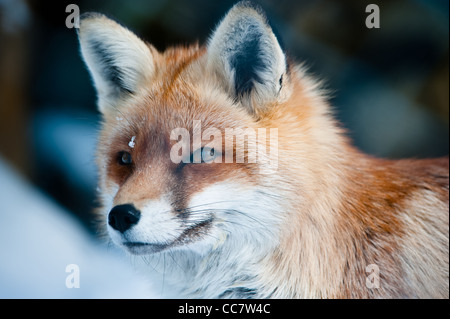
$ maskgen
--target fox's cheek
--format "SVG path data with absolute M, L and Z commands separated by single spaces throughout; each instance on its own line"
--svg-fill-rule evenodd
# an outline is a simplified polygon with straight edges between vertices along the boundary
M 204 188 L 227 180 L 231 178 L 234 179 L 238 179 L 252 184 L 252 180 L 254 179 L 257 168 L 255 164 L 224 163 L 213 163 L 209 164 L 194 164 L 186 166 L 183 173 L 183 178 L 189 186 L 189 189 L 193 189 L 196 193 Z

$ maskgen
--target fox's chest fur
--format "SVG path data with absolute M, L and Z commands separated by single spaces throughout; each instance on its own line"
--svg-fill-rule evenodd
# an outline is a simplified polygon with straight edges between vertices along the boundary
M 261 11 L 245 2 L 236 5 L 221 22 L 205 47 L 174 48 L 161 53 L 118 24 L 99 14 L 89 14 L 82 17 L 79 35 L 82 53 L 98 91 L 98 104 L 104 120 L 98 147 L 99 183 L 103 225 L 112 241 L 137 257 L 148 275 L 160 284 L 161 296 L 196 298 L 349 298 L 448 297 L 449 159 L 387 161 L 370 157 L 354 149 L 330 114 L 329 107 L 318 86 L 297 66 L 288 64 L 283 51 Z M 244 134 L 247 142 L 238 142 Z

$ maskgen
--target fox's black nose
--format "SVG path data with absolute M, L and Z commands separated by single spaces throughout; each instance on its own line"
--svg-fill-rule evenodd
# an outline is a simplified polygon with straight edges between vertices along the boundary
M 116 230 L 120 231 L 122 233 L 129 229 L 139 221 L 141 213 L 131 204 L 126 204 L 124 205 L 119 205 L 114 207 L 110 212 L 108 218 L 108 222 L 110 226 Z

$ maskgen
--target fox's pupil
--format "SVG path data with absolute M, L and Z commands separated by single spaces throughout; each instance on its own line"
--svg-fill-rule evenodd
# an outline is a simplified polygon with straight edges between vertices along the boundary
M 205 163 L 209 163 L 213 161 L 218 155 L 216 152 L 217 151 L 213 148 L 206 147 L 201 149 L 202 157 L 202 162 Z
M 123 165 L 128 165 L 132 164 L 132 157 L 130 153 L 126 152 L 121 152 L 120 155 L 120 164 Z

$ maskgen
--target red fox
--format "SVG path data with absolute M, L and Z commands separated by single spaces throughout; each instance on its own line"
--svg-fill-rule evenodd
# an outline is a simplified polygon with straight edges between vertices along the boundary
M 100 14 L 88 13 L 82 15 L 78 34 L 82 53 L 98 93 L 98 107 L 104 119 L 98 145 L 99 189 L 103 224 L 111 240 L 131 254 L 144 256 L 150 277 L 163 279 L 177 298 L 449 298 L 449 157 L 431 160 L 382 160 L 364 154 L 355 148 L 330 113 L 330 107 L 319 85 L 307 75 L 303 68 L 291 62 L 287 58 L 261 9 L 247 2 L 241 2 L 232 7 L 205 44 L 171 48 L 161 53 L 124 27 Z M 227 129 L 245 133 L 244 143 L 237 142 L 241 136 L 228 136 Z M 234 160 L 238 153 L 244 154 L 243 161 Z

